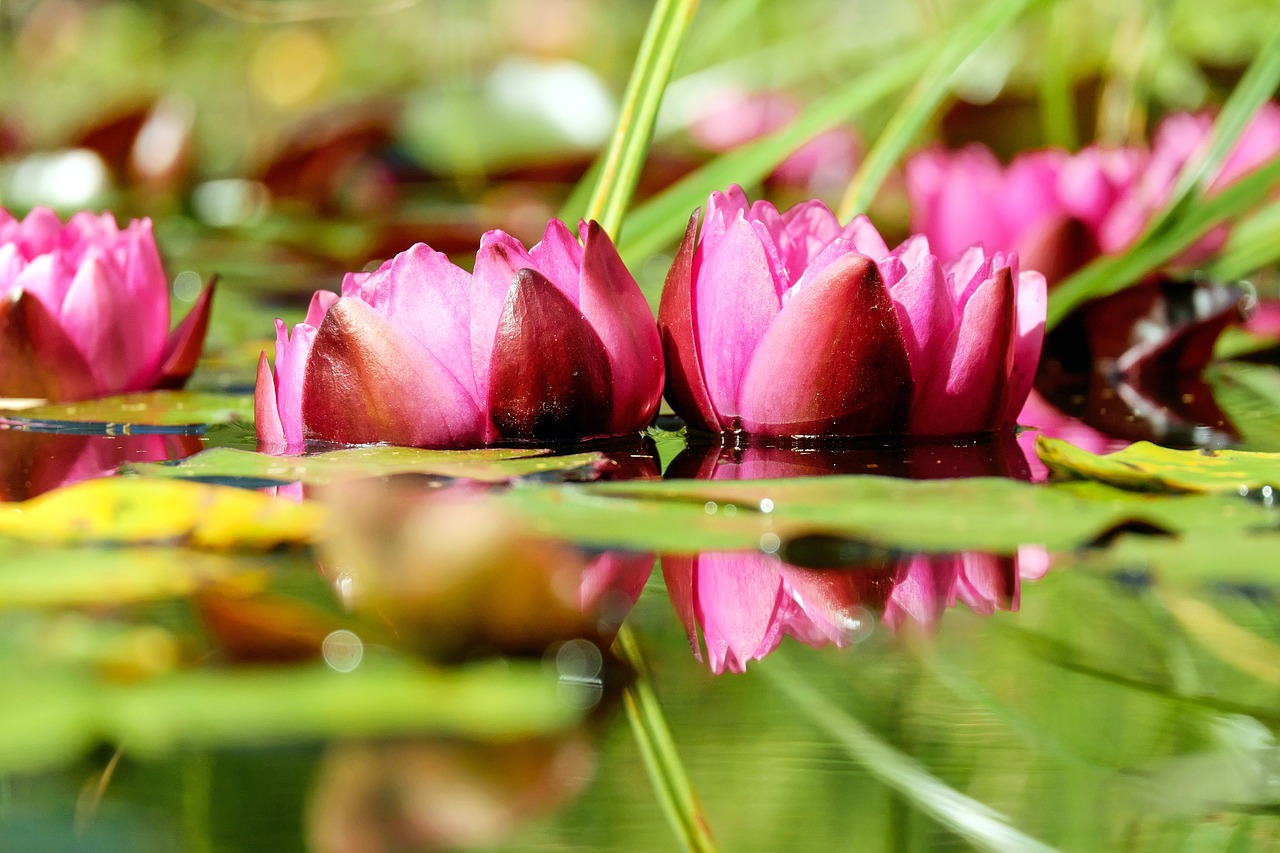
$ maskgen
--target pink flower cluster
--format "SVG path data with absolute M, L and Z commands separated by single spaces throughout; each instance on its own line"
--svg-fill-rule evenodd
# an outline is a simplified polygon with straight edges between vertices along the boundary
M 1213 121 L 1209 115 L 1176 114 L 1165 119 L 1156 130 L 1151 146 L 1091 146 L 1073 155 L 1054 148 L 1020 154 L 1006 168 L 986 147 L 975 144 L 953 151 L 936 147 L 917 153 L 906 166 L 913 230 L 928 237 L 931 245 L 943 256 L 953 255 L 976 243 L 1018 252 L 1024 263 L 1045 273 L 1051 285 L 1099 254 L 1121 252 L 1136 240 L 1156 212 L 1168 202 L 1180 170 L 1193 158 L 1202 154 L 1208 144 Z M 1280 104 L 1268 103 L 1256 114 L 1214 179 L 1210 191 L 1222 188 L 1280 155 Z M 1196 261 L 1216 249 L 1225 235 L 1220 231 L 1199 244 L 1185 261 Z

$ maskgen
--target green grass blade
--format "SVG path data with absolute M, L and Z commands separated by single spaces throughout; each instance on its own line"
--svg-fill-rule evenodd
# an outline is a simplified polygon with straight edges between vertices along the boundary
M 1049 294 L 1046 328 L 1051 330 L 1075 307 L 1088 300 L 1116 292 L 1138 281 L 1148 273 L 1174 258 L 1217 225 L 1239 216 L 1267 198 L 1280 181 L 1280 159 L 1276 159 L 1188 210 L 1165 229 L 1121 255 L 1111 255 L 1100 257 L 1059 284 Z
M 1042 130 L 1046 144 L 1074 150 L 1078 147 L 1078 118 L 1075 106 L 1074 81 L 1071 74 L 1072 42 L 1072 18 L 1079 13 L 1068 4 L 1059 4 L 1051 12 L 1049 33 L 1045 43 L 1044 68 L 1039 80 L 1039 98 Z
M 717 157 L 634 210 L 627 218 L 627 235 L 619 244 L 624 260 L 634 263 L 674 242 L 684 230 L 691 212 L 704 203 L 709 193 L 733 183 L 749 186 L 759 182 L 791 153 L 810 139 L 842 122 L 860 115 L 880 101 L 907 85 L 921 73 L 932 54 L 932 44 L 900 53 L 896 58 L 871 70 L 809 106 L 787 127 Z
M 874 732 L 823 696 L 792 670 L 783 665 L 777 655 L 759 669 L 819 727 L 832 737 L 858 762 L 876 777 L 921 810 L 953 830 L 977 848 L 1002 853 L 1050 853 L 1053 849 L 1017 830 L 995 811 L 948 786 L 911 757 L 903 754 L 877 736 Z
M 631 199 L 650 144 L 659 107 L 674 65 L 698 5 L 698 0 L 657 0 L 630 78 L 615 131 L 599 172 L 599 176 L 584 218 L 596 220 L 616 241 L 620 234 L 624 213 Z
M 715 851 L 717 847 L 695 791 L 683 765 L 653 687 L 651 676 L 631 630 L 624 623 L 613 646 L 620 656 L 636 673 L 635 682 L 625 691 L 624 698 L 629 720 L 653 788 L 673 829 L 687 850 L 696 853 Z
M 1231 234 L 1222 250 L 1207 270 L 1212 279 L 1223 281 L 1239 279 L 1255 271 L 1280 261 L 1280 203 L 1271 203 L 1253 215 L 1233 226 Z
M 1278 30 L 1255 57 L 1225 103 L 1214 124 L 1210 145 L 1204 155 L 1188 162 L 1180 172 L 1169 202 L 1147 227 L 1146 234 L 1156 234 L 1187 208 L 1197 203 L 1206 193 L 1248 124 L 1261 106 L 1269 100 L 1280 84 L 1280 30 Z
M 938 49 L 927 69 L 867 153 L 846 192 L 837 212 L 838 219 L 845 221 L 866 210 L 887 175 L 949 94 L 959 69 L 988 39 L 1008 26 L 1031 5 L 1047 0 L 994 0 L 964 24 L 956 28 Z

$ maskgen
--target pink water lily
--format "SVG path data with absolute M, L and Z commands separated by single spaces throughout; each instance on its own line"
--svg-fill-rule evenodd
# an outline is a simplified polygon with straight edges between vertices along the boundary
M 979 242 L 989 250 L 1017 251 L 1025 263 L 1045 273 L 1051 285 L 1099 254 L 1121 252 L 1138 238 L 1156 212 L 1167 204 L 1181 169 L 1208 146 L 1213 122 L 1209 115 L 1174 114 L 1160 122 L 1150 146 L 1090 146 L 1075 154 L 1054 148 L 1020 154 L 1003 167 L 992 152 L 978 143 L 952 152 L 935 146 L 913 156 L 905 167 L 914 230 L 925 235 L 942 256 L 953 254 Z M 1280 155 L 1280 104 L 1266 103 L 1252 119 L 1212 181 L 1209 192 L 1217 191 Z M 1225 240 L 1224 228 L 1208 235 L 1179 261 L 1190 263 L 1203 259 Z
M 558 441 L 627 434 L 645 428 L 657 411 L 662 385 L 662 349 L 648 305 L 606 233 L 595 222 L 580 224 L 581 243 L 558 219 L 548 223 L 542 241 L 527 251 L 518 240 L 498 230 L 483 236 L 472 274 L 420 243 L 384 263 L 376 272 L 347 274 L 340 295 L 317 292 L 304 322 L 290 332 L 278 319 L 274 376 L 263 353 L 260 359 L 255 409 L 258 436 L 265 444 L 298 447 L 306 438 L 349 443 L 385 442 L 422 447 L 468 447 L 504 440 Z
M 64 224 L 52 210 L 37 207 L 20 221 L 0 207 L 0 371 L 0 397 L 30 397 L 69 401 L 148 389 L 181 387 L 196 365 L 207 328 L 212 289 L 206 288 L 185 320 L 170 333 L 169 289 L 148 218 L 133 221 L 122 231 L 111 214 L 76 213 Z
M 1030 388 L 1043 337 L 1046 286 L 1039 272 L 1020 272 L 1017 255 L 970 248 L 944 265 L 925 238 L 915 235 L 891 252 L 871 222 L 861 215 L 843 227 L 824 204 L 810 200 L 781 213 L 765 201 L 750 202 L 738 186 L 710 197 L 700 231 L 694 213 L 663 290 L 659 318 L 667 369 L 666 399 L 693 429 L 775 436 L 856 436 L 895 433 L 938 436 L 988 432 L 1012 424 Z

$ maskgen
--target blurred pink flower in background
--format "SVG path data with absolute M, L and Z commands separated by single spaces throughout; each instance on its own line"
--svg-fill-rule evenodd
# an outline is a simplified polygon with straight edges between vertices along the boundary
M 800 102 L 785 93 L 764 91 L 751 92 L 736 88 L 718 90 L 701 105 L 689 127 L 690 134 L 695 141 L 711 151 L 726 152 L 792 124 L 801 111 Z M 783 160 L 771 174 L 771 178 L 779 183 L 799 187 L 814 193 L 841 188 L 850 180 L 862 154 L 862 141 L 852 129 L 837 127 L 817 135 Z
M 1017 251 L 1026 265 L 1043 271 L 1052 285 L 1100 253 L 1116 253 L 1130 246 L 1171 196 L 1179 171 L 1208 146 L 1213 122 L 1209 115 L 1172 114 L 1156 128 L 1151 147 L 1093 145 L 1075 154 L 1053 149 L 1023 153 L 1004 167 L 985 146 L 974 143 L 956 151 L 935 147 L 916 153 L 905 166 L 914 230 L 927 236 L 940 255 L 949 256 L 979 242 L 989 251 Z M 1280 155 L 1280 104 L 1266 103 L 1252 119 L 1210 186 L 1217 191 Z M 1220 247 L 1226 231 L 1220 228 L 1195 246 L 1180 261 L 1191 264 Z
M 169 288 L 148 219 L 135 220 L 121 231 L 111 214 L 75 213 L 65 225 L 52 210 L 38 207 L 19 221 L 0 208 L 0 396 L 45 398 L 61 402 L 149 389 L 181 387 L 195 367 L 207 328 L 212 287 L 206 288 L 185 320 L 170 333 Z
M 645 427 L 657 411 L 662 385 L 662 349 L 649 307 L 608 236 L 595 222 L 580 225 L 581 243 L 556 219 L 548 224 L 542 241 L 529 250 L 501 230 L 483 236 L 472 275 L 451 263 L 446 256 L 419 243 L 383 264 L 376 272 L 347 274 L 340 295 L 316 293 L 305 321 L 290 333 L 278 320 L 274 376 L 263 353 L 260 360 L 255 410 L 259 440 L 270 446 L 300 447 L 305 438 L 353 443 L 383 442 L 426 447 L 468 447 L 504 440 L 575 440 L 632 433 Z
M 750 202 L 738 186 L 710 196 L 699 235 L 694 215 L 663 289 L 659 318 L 667 369 L 666 396 L 674 409 L 693 429 L 775 436 L 857 436 L 906 432 L 915 435 L 954 435 L 987 432 L 1012 424 L 1030 388 L 1043 336 L 1046 285 L 1038 272 L 1019 272 L 1018 256 L 971 249 L 944 266 L 923 236 L 912 237 L 892 252 L 865 216 L 842 227 L 826 205 L 808 201 L 781 213 L 765 201 Z

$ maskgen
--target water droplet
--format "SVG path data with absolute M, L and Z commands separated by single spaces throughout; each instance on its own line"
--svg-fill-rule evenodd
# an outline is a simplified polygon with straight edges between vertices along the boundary
M 336 671 L 346 673 L 355 670 L 361 663 L 363 656 L 363 644 L 360 638 L 353 632 L 345 629 L 339 629 L 328 634 L 322 642 L 321 651 L 326 664 Z

